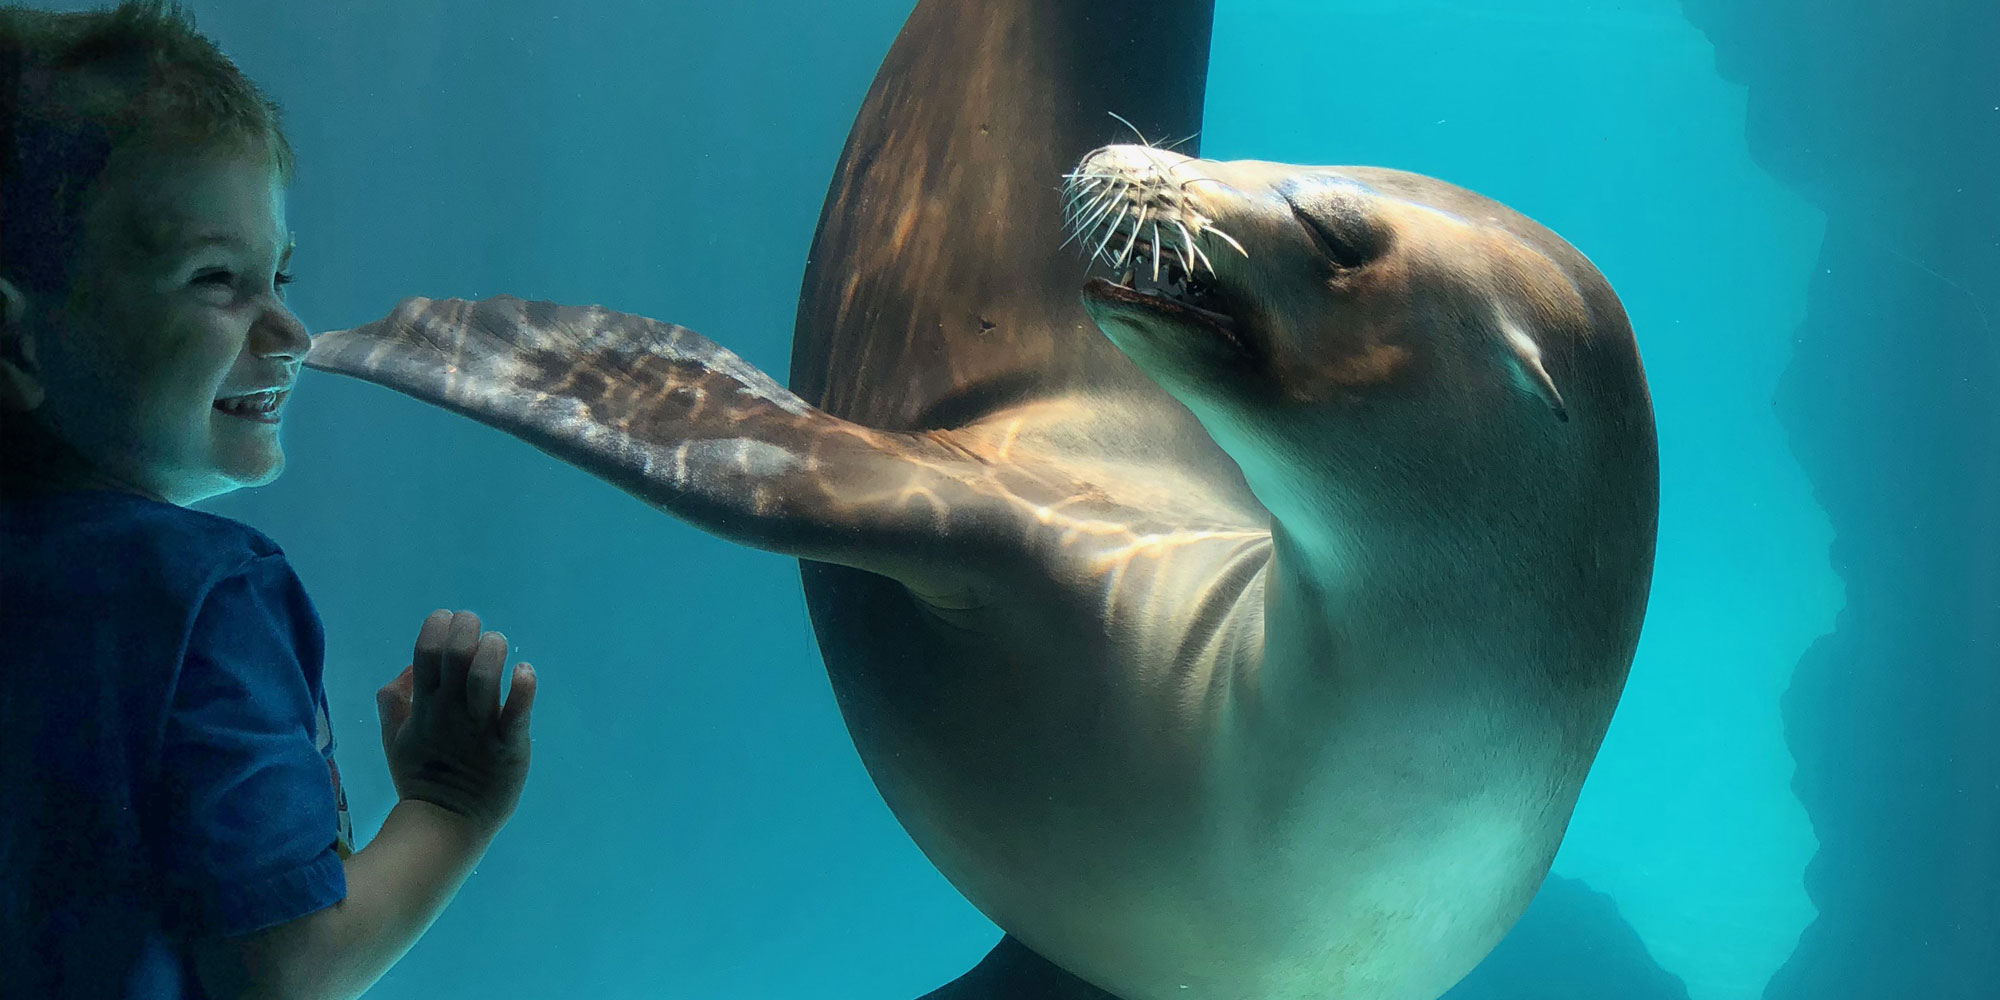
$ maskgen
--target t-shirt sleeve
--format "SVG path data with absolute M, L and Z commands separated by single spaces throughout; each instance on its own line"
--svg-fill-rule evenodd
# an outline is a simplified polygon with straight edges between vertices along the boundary
M 337 824 L 336 789 L 314 737 L 318 711 L 318 625 L 298 581 L 281 555 L 256 556 L 213 587 L 195 617 L 163 735 L 160 787 L 165 797 L 160 859 L 169 909 L 186 932 L 221 937 L 241 936 L 298 918 L 340 901 L 346 894 L 344 870 L 334 847 Z

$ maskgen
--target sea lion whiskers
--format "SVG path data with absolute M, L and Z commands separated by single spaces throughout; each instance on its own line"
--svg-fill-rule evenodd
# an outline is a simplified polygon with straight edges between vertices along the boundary
M 1110 116 L 1126 126 L 1138 138 L 1140 147 L 1151 148 L 1151 143 L 1142 132 L 1128 120 L 1115 112 L 1106 111 Z
M 1203 229 L 1197 230 L 1198 234 L 1215 236 L 1228 244 L 1246 260 L 1250 259 L 1248 252 L 1239 242 L 1222 229 L 1214 224 L 1212 220 L 1202 217 Z M 1196 176 L 1180 181 L 1177 189 L 1184 193 L 1188 186 L 1200 182 L 1217 183 L 1227 188 L 1231 186 L 1218 178 L 1207 176 Z M 1212 162 L 1200 158 L 1187 160 L 1182 166 Z
M 1113 186 L 1107 182 L 1120 180 L 1116 175 L 1097 173 L 1086 174 L 1070 173 L 1062 176 L 1066 184 L 1057 190 L 1066 192 L 1071 186 L 1077 189 L 1068 195 L 1065 206 L 1065 223 L 1072 223 L 1104 197 Z M 1103 185 L 1103 190 L 1099 190 L 1089 203 L 1079 209 L 1077 205 L 1099 185 Z
M 1081 186 L 1103 180 L 1120 180 L 1122 175 L 1080 170 L 1063 175 L 1068 186 Z M 1132 131 L 1139 141 L 1135 148 L 1151 152 L 1156 148 L 1145 135 L 1128 120 L 1114 112 L 1106 112 Z M 1154 225 L 1154 234 L 1152 259 L 1154 280 L 1158 281 L 1161 240 L 1157 220 Z M 1139 219 L 1135 224 L 1134 231 L 1119 259 L 1129 258 L 1138 233 L 1145 223 L 1145 212 L 1143 208 Z M 1176 205 L 1176 221 L 1182 234 L 1192 246 L 1193 237 L 1185 225 L 1179 225 L 1179 218 L 1187 214 L 1185 205 Z M 1194 139 L 1200 134 L 1200 129 L 1168 144 L 1163 149 L 1169 152 L 1176 146 Z M 1155 156 L 1150 156 L 1155 169 L 1170 174 L 1174 166 Z M 1192 273 L 1195 268 L 1184 249 L 1176 248 L 1183 262 L 1183 269 Z M 1087 192 L 1086 188 L 1069 199 L 1070 206 Z M 1121 190 L 1128 190 L 1134 185 L 1128 181 L 1121 186 Z M 1068 218 L 1069 214 L 1066 207 L 1066 221 L 1074 221 Z M 1200 230 L 1202 223 L 1198 221 L 1196 231 Z M 1063 247 L 1070 241 L 1065 240 Z
M 1136 244 L 1139 233 L 1143 228 L 1148 214 L 1152 209 L 1151 205 L 1141 204 L 1138 217 L 1134 225 L 1130 236 L 1114 267 L 1120 267 L 1130 259 L 1133 249 Z
M 1073 224 L 1073 231 L 1057 249 L 1067 247 L 1070 242 L 1080 240 L 1085 234 L 1094 230 L 1096 226 L 1109 212 L 1112 206 L 1118 203 L 1124 189 L 1129 188 L 1129 183 L 1122 181 L 1115 185 L 1107 183 L 1104 189 L 1083 208 L 1072 215 L 1066 215 L 1065 224 Z M 1094 176 L 1086 179 L 1094 182 L 1098 179 Z M 1090 219 L 1087 223 L 1083 221 L 1087 215 Z
M 1180 180 L 1175 186 L 1175 193 L 1180 196 L 1171 204 L 1175 218 L 1188 247 L 1199 250 L 1195 242 L 1196 236 L 1212 233 L 1225 241 L 1247 260 L 1249 255 L 1240 243 L 1216 226 L 1213 219 L 1197 210 L 1185 195 L 1188 186 L 1197 181 L 1217 179 L 1211 177 L 1197 176 Z M 1184 157 L 1170 163 L 1156 154 L 1160 152 L 1172 152 L 1174 146 L 1193 138 L 1200 133 L 1196 132 L 1186 138 L 1161 148 L 1142 143 L 1137 149 L 1145 154 L 1157 172 L 1170 178 L 1183 168 L 1210 162 L 1200 157 Z M 1204 256 L 1203 261 L 1208 263 L 1210 274 L 1214 273 L 1213 265 Z M 1192 220 L 1194 227 L 1190 232 L 1184 220 Z M 1163 195 L 1163 191 L 1149 192 L 1157 197 Z M 1192 273 L 1194 269 L 1191 263 L 1184 268 Z M 1156 231 L 1155 248 L 1159 246 Z M 1182 251 L 1181 257 L 1186 261 L 1186 253 Z
M 1130 210 L 1130 204 L 1121 200 L 1119 217 L 1105 229 L 1104 237 L 1090 255 L 1091 260 L 1101 260 L 1103 251 L 1113 237 L 1117 234 L 1124 219 Z
M 1096 237 L 1096 246 L 1087 258 L 1116 270 L 1124 269 L 1140 251 L 1151 259 L 1153 280 L 1159 281 L 1161 258 L 1171 251 L 1179 258 L 1180 270 L 1191 276 L 1217 273 L 1212 258 L 1199 246 L 1203 237 L 1212 235 L 1247 260 L 1250 256 L 1240 241 L 1219 227 L 1213 218 L 1200 210 L 1184 192 L 1193 181 L 1213 178 L 1176 176 L 1186 165 L 1202 162 L 1191 158 L 1172 162 L 1151 146 L 1113 146 L 1094 151 L 1078 168 L 1064 174 L 1065 222 L 1070 231 L 1062 246 Z M 1151 240 L 1141 239 L 1149 221 L 1154 226 Z M 1114 250 L 1113 243 L 1120 234 L 1128 239 Z
M 1214 273 L 1213 265 L 1195 242 L 1194 238 L 1182 221 L 1177 219 L 1176 223 L 1183 241 L 1182 246 L 1193 253 L 1200 263 L 1207 267 L 1210 273 Z M 1187 269 L 1191 272 L 1195 270 L 1194 261 L 1188 259 L 1184 251 L 1183 256 Z

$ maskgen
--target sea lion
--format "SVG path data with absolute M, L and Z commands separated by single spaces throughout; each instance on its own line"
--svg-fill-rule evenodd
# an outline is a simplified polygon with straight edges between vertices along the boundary
M 307 364 L 382 384 L 497 426 L 716 535 L 802 559 L 807 596 L 837 698 L 865 764 L 894 813 L 944 875 L 1009 935 L 980 967 L 933 996 L 1420 1000 L 1442 994 L 1498 941 L 1542 881 L 1630 667 L 1650 579 L 1658 490 L 1651 408 L 1631 332 L 1614 293 L 1579 252 L 1517 212 L 1438 180 L 1388 170 L 1207 162 L 1146 145 L 1104 146 L 1114 108 L 1156 135 L 1198 128 L 1210 12 L 1206 3 L 926 2 L 907 21 L 856 121 L 815 236 L 796 332 L 791 391 L 690 330 L 596 307 L 406 299 L 383 321 L 319 336 Z M 1105 272 L 1088 281 L 1065 236 Z

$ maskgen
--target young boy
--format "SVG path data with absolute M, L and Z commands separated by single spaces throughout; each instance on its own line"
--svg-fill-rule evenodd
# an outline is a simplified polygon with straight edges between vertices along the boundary
M 411 666 L 378 693 L 383 741 L 399 800 L 371 845 L 350 853 L 326 718 L 320 621 L 278 546 L 252 529 L 186 505 L 276 477 L 283 465 L 277 422 L 309 341 L 281 294 L 291 244 L 282 207 L 291 156 L 273 105 L 176 10 L 154 1 L 78 15 L 0 8 L 0 654 L 0 994 L 13 998 L 356 997 L 393 964 L 440 913 L 514 808 L 526 771 L 534 673 L 519 663 L 504 709 L 499 698 L 507 641 L 470 614 L 433 613 L 421 626 Z

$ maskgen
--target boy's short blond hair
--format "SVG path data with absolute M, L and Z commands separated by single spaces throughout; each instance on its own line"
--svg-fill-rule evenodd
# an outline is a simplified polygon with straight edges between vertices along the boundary
M 74 13 L 56 13 L 0 6 L 0 274 L 33 294 L 49 294 L 65 287 L 88 199 L 108 180 L 154 155 L 223 153 L 266 157 L 285 183 L 292 177 L 293 153 L 281 126 L 279 108 L 195 27 L 192 16 L 171 0 L 128 0 L 111 9 Z

